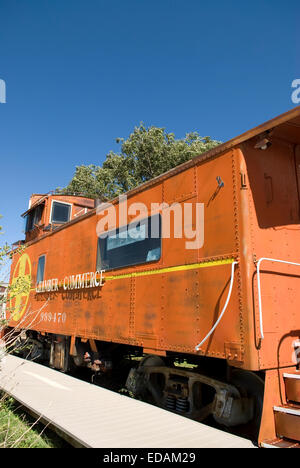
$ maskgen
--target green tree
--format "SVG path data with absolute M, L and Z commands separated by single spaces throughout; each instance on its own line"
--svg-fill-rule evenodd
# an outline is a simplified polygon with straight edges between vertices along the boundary
M 165 129 L 152 126 L 147 128 L 141 123 L 126 140 L 119 138 L 115 141 L 121 145 L 121 153 L 109 152 L 102 166 L 90 165 L 77 166 L 73 177 L 68 186 L 62 189 L 58 187 L 57 192 L 63 194 L 80 194 L 94 198 L 99 198 L 103 200 L 109 200 L 191 159 L 196 156 L 205 152 L 221 143 L 208 137 L 202 137 L 196 132 L 187 133 L 184 139 L 175 139 L 174 133 L 167 133 Z

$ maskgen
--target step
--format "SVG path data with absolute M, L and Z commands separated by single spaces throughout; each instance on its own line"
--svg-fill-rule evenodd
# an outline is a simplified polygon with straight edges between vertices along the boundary
M 300 371 L 293 373 L 286 373 L 282 376 L 284 376 L 286 395 L 286 397 L 288 401 L 300 403 Z
M 264 441 L 261 445 L 262 448 L 300 448 L 300 443 L 294 441 L 286 440 L 288 439 L 283 439 L 277 438 L 279 439 L 269 440 Z
M 289 439 L 295 441 L 300 442 L 300 406 L 294 405 L 288 405 L 284 406 L 278 406 L 274 407 L 274 411 L 276 432 L 277 437 L 285 439 Z

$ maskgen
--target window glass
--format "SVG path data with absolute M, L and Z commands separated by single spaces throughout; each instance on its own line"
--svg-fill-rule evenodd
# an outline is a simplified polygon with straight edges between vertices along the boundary
M 52 209 L 52 213 L 51 222 L 54 223 L 63 223 L 68 222 L 70 218 L 71 206 L 71 205 L 66 204 L 58 202 L 53 202 Z
M 44 280 L 45 261 L 45 255 L 44 255 L 40 257 L 39 258 L 38 262 L 37 277 L 37 283 L 38 283 Z
M 28 232 L 32 230 L 33 228 L 33 216 L 31 211 L 26 217 L 26 226 L 25 231 Z
M 38 205 L 34 211 L 33 216 L 33 224 L 36 225 L 40 223 L 42 216 L 43 209 L 44 207 L 43 205 Z
M 125 227 L 120 228 L 107 234 L 107 237 L 98 239 L 97 270 L 107 270 L 151 262 L 158 261 L 161 256 L 161 215 L 155 215 L 155 216 L 142 220 L 137 224 L 133 225 L 131 224 Z
M 35 225 L 37 225 L 39 224 L 41 220 L 44 207 L 44 205 L 39 205 L 34 209 L 30 211 L 26 217 L 26 223 L 25 232 L 28 232 L 34 229 Z

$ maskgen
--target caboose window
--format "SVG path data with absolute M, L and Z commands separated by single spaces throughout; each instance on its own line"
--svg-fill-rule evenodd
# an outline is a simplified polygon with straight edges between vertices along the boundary
M 36 282 L 38 283 L 44 280 L 45 262 L 45 255 L 39 257 L 38 264 L 37 274 L 37 278 Z
M 54 223 L 65 223 L 69 221 L 70 219 L 71 209 L 71 205 L 69 204 L 53 201 L 52 207 L 51 222 Z
M 133 225 L 128 225 L 111 232 L 105 237 L 98 239 L 97 266 L 97 270 L 108 270 L 157 261 L 161 258 L 161 215 L 155 215 L 146 219 L 142 220 L 137 224 Z

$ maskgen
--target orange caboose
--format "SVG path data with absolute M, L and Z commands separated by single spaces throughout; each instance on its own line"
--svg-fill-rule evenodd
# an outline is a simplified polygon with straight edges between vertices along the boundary
M 52 367 L 65 371 L 75 366 L 86 366 L 100 375 L 111 375 L 121 369 L 124 358 L 131 359 L 126 384 L 133 394 L 168 409 L 200 421 L 212 418 L 222 426 L 236 428 L 261 442 L 279 437 L 300 442 L 300 374 L 297 370 L 300 356 L 300 321 L 298 309 L 300 301 L 300 112 L 298 107 L 148 182 L 107 204 L 75 196 L 50 195 L 36 196 L 25 214 L 27 220 L 25 252 L 14 255 L 11 273 L 11 283 L 21 276 L 31 279 L 31 291 L 11 299 L 9 326 L 26 331 L 27 339 L 32 345 L 30 357 L 48 361 Z

